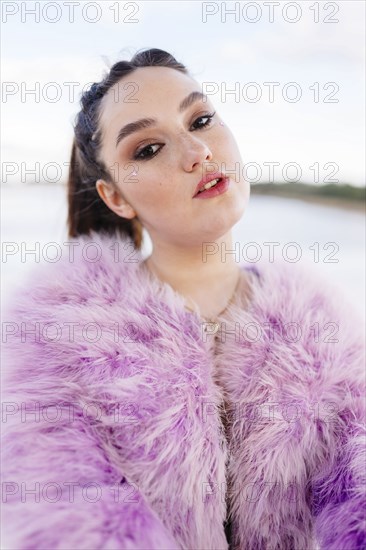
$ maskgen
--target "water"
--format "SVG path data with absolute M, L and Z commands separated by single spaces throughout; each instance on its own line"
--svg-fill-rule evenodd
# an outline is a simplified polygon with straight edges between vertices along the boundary
M 336 284 L 340 293 L 344 294 L 361 316 L 365 320 L 365 217 L 364 213 L 335 208 L 331 208 L 290 199 L 251 195 L 247 211 L 233 230 L 233 240 L 240 255 L 240 260 L 255 260 L 258 253 L 269 260 L 269 246 L 263 243 L 279 243 L 274 248 L 274 261 L 283 257 L 288 260 L 295 258 L 297 251 L 301 251 L 301 257 L 298 263 L 310 267 L 319 275 Z M 66 229 L 67 206 L 65 188 L 61 186 L 32 186 L 18 185 L 16 186 L 2 186 L 2 238 L 4 251 L 4 243 L 12 243 L 14 254 L 3 257 L 2 270 L 2 292 L 3 304 L 16 288 L 24 283 L 28 272 L 36 263 L 36 256 L 29 255 L 22 258 L 20 252 L 22 244 L 29 249 L 34 248 L 37 242 L 41 251 L 45 244 L 51 242 L 61 243 L 68 240 Z M 151 244 L 148 238 L 142 253 L 147 254 L 151 249 Z M 38 262 L 44 262 L 40 254 Z M 288 243 L 297 243 L 295 247 Z

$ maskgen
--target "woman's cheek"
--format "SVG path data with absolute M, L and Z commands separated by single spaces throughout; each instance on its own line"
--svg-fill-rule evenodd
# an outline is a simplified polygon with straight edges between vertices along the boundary
M 137 204 L 143 205 L 153 210 L 159 207 L 164 200 L 164 195 L 160 182 L 152 179 L 145 175 L 143 179 L 136 184 L 134 195 L 134 199 Z

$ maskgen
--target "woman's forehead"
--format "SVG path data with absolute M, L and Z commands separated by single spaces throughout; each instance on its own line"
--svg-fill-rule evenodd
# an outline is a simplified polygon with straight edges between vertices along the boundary
M 122 78 L 112 86 L 101 100 L 100 121 L 102 125 L 113 118 L 118 114 L 127 118 L 139 117 L 153 115 L 149 112 L 152 107 L 154 112 L 164 111 L 170 105 L 178 105 L 183 98 L 192 91 L 201 91 L 199 83 L 192 78 L 177 70 L 164 67 L 143 67 L 136 70 Z
M 177 70 L 165 67 L 143 67 L 137 69 L 123 77 L 110 88 L 102 100 L 106 106 L 118 103 L 135 104 L 138 102 L 145 102 L 147 103 L 156 97 L 164 97 L 169 96 L 173 101 L 176 94 L 183 94 L 191 91 L 195 89 L 200 90 L 200 85 L 193 78 Z M 179 96 L 175 100 L 179 102 Z

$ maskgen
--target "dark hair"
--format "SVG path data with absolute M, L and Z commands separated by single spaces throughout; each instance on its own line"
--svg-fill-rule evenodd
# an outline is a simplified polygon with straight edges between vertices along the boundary
M 101 146 L 101 131 L 99 127 L 101 99 L 115 83 L 138 68 L 151 66 L 168 67 L 188 74 L 186 67 L 180 63 L 168 52 L 155 48 L 140 51 L 134 54 L 131 61 L 120 61 L 114 64 L 101 82 L 92 84 L 90 88 L 82 94 L 80 102 L 82 107 L 76 118 L 67 187 L 68 199 L 68 216 L 67 221 L 69 238 L 84 234 L 89 235 L 91 231 L 102 231 L 112 235 L 118 234 L 131 237 L 136 248 L 141 249 L 143 227 L 137 217 L 130 220 L 117 215 L 106 205 L 99 195 L 95 184 L 98 179 L 103 179 L 114 185 L 113 179 L 105 165 L 98 157 Z

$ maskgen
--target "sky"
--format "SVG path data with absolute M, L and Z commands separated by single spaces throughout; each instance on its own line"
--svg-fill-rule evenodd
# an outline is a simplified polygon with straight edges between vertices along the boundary
M 229 126 L 238 142 L 249 181 L 299 181 L 318 184 L 336 182 L 364 186 L 365 148 L 364 110 L 365 92 L 365 3 L 361 1 L 313 2 L 201 2 L 195 1 L 79 2 L 1 2 L 2 36 L 1 40 L 2 112 L 1 123 L 2 145 L 2 183 L 33 183 L 38 180 L 56 183 L 65 181 L 70 154 L 74 119 L 79 109 L 80 92 L 89 83 L 101 80 L 110 66 L 117 61 L 130 58 L 138 50 L 151 47 L 167 50 L 184 63 L 211 99 L 218 113 Z

